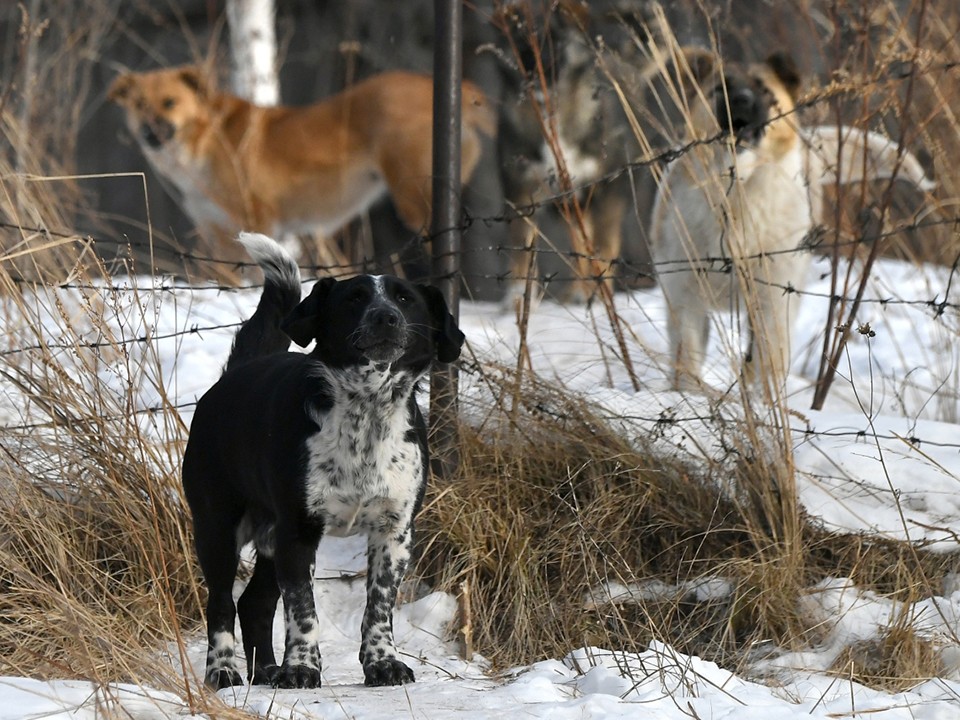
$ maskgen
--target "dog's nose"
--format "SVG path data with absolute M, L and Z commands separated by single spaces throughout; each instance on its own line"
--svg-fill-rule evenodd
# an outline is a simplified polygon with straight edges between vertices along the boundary
M 730 96 L 730 105 L 733 110 L 752 109 L 756 99 L 755 93 L 749 88 L 740 88 Z
M 408 339 L 407 327 L 399 309 L 387 303 L 376 303 L 364 313 L 361 324 L 357 329 L 354 340 L 355 346 L 366 358 L 376 363 L 387 363 L 392 362 L 402 355 L 405 350 Z
M 169 123 L 161 120 L 151 123 L 146 121 L 142 124 L 140 129 L 141 135 L 148 146 L 155 149 L 160 147 L 172 137 L 174 133 L 174 127 Z
M 382 328 L 393 328 L 398 327 L 401 323 L 401 318 L 400 314 L 396 309 L 388 307 L 381 307 L 371 309 L 368 316 L 368 321 L 371 326 Z
M 144 124 L 141 128 L 141 135 L 149 147 L 154 148 L 158 148 L 162 143 L 162 142 L 151 126 Z
M 749 88 L 739 88 L 728 97 L 732 125 L 736 127 L 757 121 L 757 98 L 755 93 Z

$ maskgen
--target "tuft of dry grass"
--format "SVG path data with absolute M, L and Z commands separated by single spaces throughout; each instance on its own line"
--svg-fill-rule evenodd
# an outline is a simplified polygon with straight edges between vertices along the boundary
M 174 692 L 194 711 L 212 712 L 211 717 L 240 717 L 241 713 L 223 708 L 215 696 L 203 690 L 186 657 L 186 636 L 198 630 L 204 593 L 199 585 L 187 512 L 179 480 L 179 459 L 186 430 L 166 396 L 150 343 L 144 349 L 112 334 L 104 316 L 150 317 L 151 293 L 114 292 L 104 268 L 93 266 L 101 275 L 80 274 L 73 289 L 17 283 L 18 292 L 7 292 L 3 307 L 6 341 L 0 357 L 0 374 L 4 387 L 0 407 L 4 428 L 0 438 L 0 673 L 39 678 L 77 678 L 92 681 L 109 701 L 111 683 L 126 682 Z M 141 392 L 150 385 L 161 395 L 157 408 L 143 408 Z M 0 285 L 13 289 L 8 265 L 0 265 Z
M 192 566 L 192 553 L 176 471 L 176 436 L 151 438 L 152 430 L 178 433 L 174 426 L 148 428 L 137 411 L 136 399 L 114 391 L 100 380 L 105 364 L 121 359 L 124 348 L 116 339 L 104 341 L 102 349 L 82 350 L 87 341 L 78 335 L 64 310 L 61 327 L 71 351 L 53 350 L 36 332 L 34 348 L 5 355 L 0 370 L 13 395 L 29 413 L 20 426 L 9 422 L 3 435 L 0 492 L 0 583 L 5 591 L 0 594 L 0 652 L 9 671 L 29 675 L 63 674 L 93 679 L 138 677 L 147 649 L 176 638 L 181 624 L 198 615 L 200 596 Z M 17 298 L 18 309 L 28 326 L 49 328 L 50 318 L 37 315 L 28 298 Z M 95 310 L 92 296 L 85 310 Z
M 475 408 L 461 430 L 463 465 L 452 483 L 431 486 L 419 524 L 419 575 L 431 585 L 456 593 L 468 589 L 473 647 L 501 669 L 562 655 L 583 644 L 639 650 L 654 639 L 740 670 L 764 647 L 799 648 L 811 641 L 813 629 L 796 601 L 805 590 L 823 578 L 841 576 L 908 604 L 939 591 L 937 583 L 956 562 L 956 557 L 924 553 L 904 544 L 823 531 L 800 512 L 788 519 L 766 462 L 740 462 L 731 476 L 729 465 L 697 470 L 632 443 L 582 399 L 527 376 L 513 396 L 517 405 L 496 404 L 482 412 Z M 892 630 L 873 652 L 893 674 L 910 638 Z M 916 666 L 901 681 L 937 671 L 934 653 L 924 665 L 923 647 L 915 646 Z M 509 387 L 513 374 L 501 368 L 485 368 L 499 387 Z M 862 675 L 876 686 L 882 678 Z
M 903 692 L 930 678 L 942 675 L 943 667 L 941 649 L 935 641 L 921 636 L 909 626 L 899 626 L 888 630 L 876 639 L 860 641 L 845 648 L 829 670 L 840 677 L 891 692 Z
M 780 640 L 799 629 L 789 609 L 807 576 L 801 571 L 803 554 L 797 544 L 782 542 L 782 520 L 757 515 L 761 507 L 724 491 L 716 480 L 630 443 L 585 402 L 549 384 L 526 377 L 516 397 L 518 407 L 496 406 L 480 420 L 461 427 L 463 465 L 454 482 L 430 489 L 419 523 L 421 554 L 419 571 L 427 582 L 453 591 L 465 581 L 470 590 L 477 649 L 502 667 L 560 654 L 584 644 L 640 646 L 653 637 L 713 657 L 730 657 L 771 632 Z M 690 601 L 692 587 L 714 579 L 731 584 L 731 594 L 702 602 Z M 637 586 L 655 580 L 667 591 L 654 593 L 651 586 L 618 599 L 610 586 Z M 746 464 L 741 479 L 748 479 L 750 464 Z

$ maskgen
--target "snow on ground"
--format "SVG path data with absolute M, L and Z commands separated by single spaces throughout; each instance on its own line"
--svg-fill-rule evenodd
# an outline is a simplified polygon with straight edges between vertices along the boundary
M 488 676 L 483 658 L 461 661 L 445 638 L 457 611 L 452 597 L 437 592 L 397 608 L 397 639 L 418 677 L 414 686 L 365 689 L 356 656 L 364 594 L 362 582 L 348 578 L 363 567 L 363 539 L 327 539 L 318 553 L 316 593 L 323 626 L 324 687 L 314 692 L 245 687 L 220 691 L 225 702 L 270 718 L 423 718 L 430 720 L 497 717 L 604 718 L 866 718 L 881 720 L 960 718 L 960 582 L 946 577 L 943 595 L 906 608 L 852 586 L 841 577 L 825 581 L 798 600 L 812 619 L 824 627 L 822 642 L 799 653 L 783 654 L 758 662 L 751 681 L 657 643 L 641 654 L 609 648 L 572 648 L 566 657 L 543 661 L 496 678 Z M 809 410 L 829 285 L 819 264 L 811 272 L 813 294 L 802 302 L 796 330 L 795 361 L 789 385 L 800 499 L 826 527 L 906 538 L 941 551 L 956 550 L 960 533 L 960 343 L 960 317 L 949 307 L 939 318 L 922 300 L 943 301 L 948 271 L 883 261 L 867 296 L 888 301 L 866 304 L 859 320 L 869 323 L 876 336 L 855 334 L 841 373 L 822 412 Z M 626 434 L 656 441 L 663 452 L 719 458 L 718 437 L 737 421 L 737 403 L 716 401 L 734 378 L 726 350 L 738 341 L 735 332 L 714 332 L 707 379 L 718 392 L 710 398 L 680 395 L 667 389 L 663 297 L 654 289 L 616 296 L 640 389 L 634 389 L 602 309 L 542 302 L 532 317 L 528 337 L 532 365 L 541 377 L 557 379 L 598 404 Z M 158 354 L 140 380 L 142 406 L 156 404 L 160 382 L 190 417 L 190 403 L 218 377 L 238 319 L 253 311 L 258 291 L 225 292 L 181 290 L 158 293 L 143 313 L 117 301 L 112 322 L 124 338 L 153 334 Z M 0 677 L 0 719 L 47 718 L 86 720 L 119 710 L 134 718 L 185 717 L 189 714 L 179 697 L 127 685 L 96 690 L 84 682 Z M 882 693 L 823 673 L 845 646 L 854 641 L 869 639 L 906 612 L 922 635 L 944 642 L 944 674 L 903 693 Z M 495 304 L 464 303 L 461 324 L 478 358 L 514 365 L 519 337 L 512 315 Z M 485 387 L 466 375 L 461 382 L 465 406 L 485 400 Z M 203 640 L 197 637 L 189 649 L 196 676 L 202 676 Z M 130 376 L 117 367 L 104 369 L 103 382 L 119 384 Z M 5 394 L 5 414 L 23 421 L 14 395 Z M 276 644 L 282 647 L 282 629 L 278 620 Z

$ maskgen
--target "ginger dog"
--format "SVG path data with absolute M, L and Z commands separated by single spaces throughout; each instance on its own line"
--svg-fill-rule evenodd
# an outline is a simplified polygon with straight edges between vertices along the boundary
M 668 341 L 673 365 L 673 386 L 677 389 L 698 388 L 706 352 L 712 310 L 745 308 L 750 338 L 743 369 L 746 382 L 758 379 L 758 368 L 768 369 L 782 381 L 790 365 L 790 331 L 799 300 L 789 289 L 803 289 L 811 259 L 806 239 L 820 217 L 823 187 L 831 183 L 850 183 L 864 179 L 904 178 L 926 191 L 935 187 L 911 153 L 898 154 L 897 144 L 883 135 L 847 127 L 800 127 L 795 108 L 801 80 L 790 58 L 778 53 L 763 63 L 746 67 L 722 62 L 711 52 L 687 49 L 677 73 L 687 108 L 687 148 L 664 171 L 655 201 L 651 225 L 652 253 L 668 309 Z
M 432 160 L 432 79 L 402 70 L 376 75 L 316 104 L 303 107 L 260 107 L 238 97 L 213 89 L 196 66 L 123 74 L 114 81 L 107 96 L 125 110 L 128 127 L 153 167 L 178 189 L 184 209 L 213 248 L 226 253 L 235 244 L 229 241 L 239 229 L 274 235 L 313 232 L 328 237 L 388 192 L 403 222 L 414 232 L 426 233 L 430 221 Z M 481 134 L 493 136 L 497 123 L 481 91 L 470 82 L 463 83 L 461 180 L 468 181 L 481 155 Z

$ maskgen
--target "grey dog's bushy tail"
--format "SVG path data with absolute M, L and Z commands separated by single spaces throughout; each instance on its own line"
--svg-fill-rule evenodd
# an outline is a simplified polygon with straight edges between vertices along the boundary
M 271 238 L 258 233 L 240 233 L 238 240 L 245 248 L 250 256 L 262 268 L 265 278 L 264 288 L 256 311 L 242 326 L 235 336 L 232 348 L 225 367 L 225 372 L 250 360 L 270 354 L 287 351 L 291 340 L 280 328 L 282 322 L 301 301 L 301 280 L 298 266 L 289 253 Z

